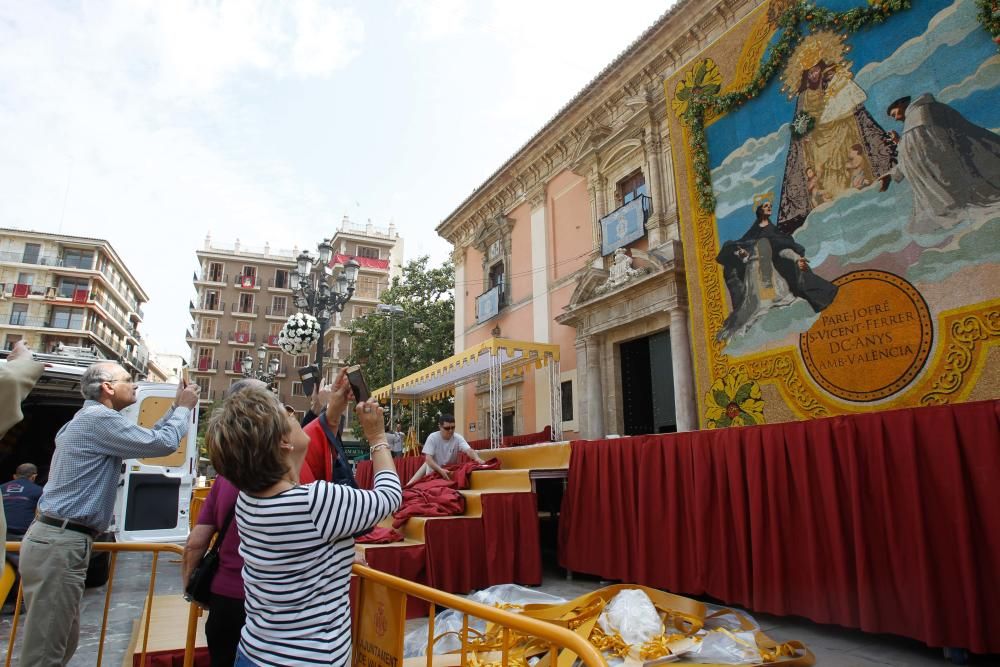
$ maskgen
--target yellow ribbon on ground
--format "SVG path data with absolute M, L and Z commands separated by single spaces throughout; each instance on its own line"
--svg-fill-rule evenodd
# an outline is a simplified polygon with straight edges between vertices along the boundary
M 701 639 L 695 635 L 704 628 L 705 620 L 732 614 L 738 621 L 741 631 L 753 632 L 760 659 L 759 665 L 779 665 L 783 667 L 808 667 L 815 664 L 815 658 L 809 649 L 798 640 L 779 644 L 757 629 L 745 614 L 727 607 L 709 615 L 705 605 L 693 599 L 638 585 L 619 584 L 606 587 L 559 605 L 528 604 L 522 607 L 507 603 L 496 606 L 565 627 L 585 638 L 600 650 L 614 656 L 645 662 L 687 651 Z M 541 639 L 523 635 L 493 624 L 488 624 L 484 633 L 469 628 L 469 641 L 458 650 L 464 652 L 471 667 L 502 667 L 504 655 L 508 665 L 519 667 L 527 666 L 529 657 L 541 656 L 534 667 L 572 667 L 577 656 L 567 649 L 555 650 Z M 627 589 L 639 589 L 646 593 L 660 614 L 663 632 L 641 646 L 631 646 L 617 633 L 607 634 L 596 624 L 606 605 L 620 592 Z M 737 643 L 750 647 L 749 643 L 723 627 L 711 631 L 724 633 Z M 557 665 L 550 665 L 553 656 L 557 656 Z M 714 667 L 707 663 L 700 663 L 706 667 Z

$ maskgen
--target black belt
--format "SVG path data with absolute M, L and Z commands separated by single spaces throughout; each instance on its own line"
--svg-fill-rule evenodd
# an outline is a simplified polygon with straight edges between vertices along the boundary
M 43 514 L 39 514 L 36 520 L 44 524 L 65 529 L 70 530 L 88 535 L 93 538 L 96 538 L 100 532 L 83 524 L 72 522 L 68 520 L 60 519 L 48 516 Z

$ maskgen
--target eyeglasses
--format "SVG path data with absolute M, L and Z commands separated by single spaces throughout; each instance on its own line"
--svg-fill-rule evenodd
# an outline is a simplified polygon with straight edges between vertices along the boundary
M 449 431 L 453 431 L 455 428 L 455 426 L 453 425 L 451 426 L 441 426 L 441 430 Z
M 131 378 L 127 379 L 121 379 L 109 380 L 103 382 L 109 384 L 121 383 L 125 383 L 134 384 L 133 380 Z

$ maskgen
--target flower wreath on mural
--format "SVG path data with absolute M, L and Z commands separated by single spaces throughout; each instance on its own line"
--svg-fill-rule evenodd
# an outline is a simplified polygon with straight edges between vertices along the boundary
M 705 416 L 709 428 L 721 428 L 731 426 L 756 425 L 765 423 L 763 410 L 764 406 L 760 385 L 757 381 L 751 380 L 746 371 L 731 368 L 726 375 L 717 379 L 712 385 L 706 395 L 706 406 Z
M 825 31 L 847 34 L 881 23 L 895 13 L 910 8 L 910 0 L 869 0 L 868 6 L 837 12 L 801 0 L 774 4 L 781 9 L 768 16 L 783 31 L 770 49 L 752 80 L 742 88 L 721 95 L 721 78 L 716 65 L 710 58 L 699 62 L 677 84 L 672 105 L 673 110 L 689 129 L 693 156 L 694 178 L 699 207 L 706 212 L 714 212 L 716 203 L 711 181 L 705 125 L 706 115 L 719 116 L 733 111 L 760 94 L 774 75 L 783 70 L 796 48 L 808 34 Z M 976 0 L 979 9 L 978 20 L 1000 45 L 1000 0 Z M 811 129 L 815 119 L 803 117 L 795 119 L 794 130 L 806 135 Z

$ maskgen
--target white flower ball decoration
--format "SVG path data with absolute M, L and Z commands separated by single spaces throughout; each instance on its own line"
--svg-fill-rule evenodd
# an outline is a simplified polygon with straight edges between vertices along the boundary
M 306 313 L 295 313 L 288 318 L 278 335 L 278 346 L 288 355 L 299 355 L 307 352 L 314 343 L 320 339 L 320 327 L 316 318 Z

